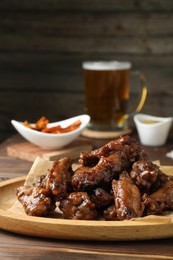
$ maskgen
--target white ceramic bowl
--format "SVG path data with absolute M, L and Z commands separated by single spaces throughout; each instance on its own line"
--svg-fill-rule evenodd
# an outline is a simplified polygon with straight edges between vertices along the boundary
M 167 139 L 171 126 L 173 119 L 172 117 L 159 117 L 143 114 L 136 114 L 133 118 L 137 129 L 140 141 L 143 145 L 150 146 L 159 146 L 164 145 Z
M 23 125 L 23 122 L 21 122 L 14 120 L 10 121 L 15 128 L 25 139 L 34 144 L 42 148 L 43 149 L 48 150 L 59 149 L 67 145 L 72 142 L 75 138 L 77 138 L 87 125 L 88 124 L 90 120 L 90 116 L 85 114 L 83 115 L 75 116 L 75 117 L 67 119 L 62 121 L 50 123 L 49 122 L 48 127 L 56 126 L 57 125 L 61 125 L 62 127 L 66 127 L 74 122 L 79 119 L 81 120 L 81 125 L 76 130 L 66 133 L 59 134 L 45 133 L 34 130 L 31 129 Z M 35 124 L 30 124 L 33 125 Z

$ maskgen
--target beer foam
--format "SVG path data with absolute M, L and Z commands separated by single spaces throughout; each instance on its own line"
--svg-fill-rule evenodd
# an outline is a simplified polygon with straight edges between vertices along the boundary
M 130 69 L 132 65 L 131 64 L 130 62 L 126 62 L 112 61 L 98 61 L 94 62 L 90 61 L 87 61 L 82 63 L 82 67 L 83 69 L 94 70 L 117 70 Z

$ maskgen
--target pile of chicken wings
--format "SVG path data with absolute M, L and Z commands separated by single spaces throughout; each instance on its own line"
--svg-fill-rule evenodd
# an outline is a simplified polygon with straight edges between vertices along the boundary
M 164 211 L 173 210 L 173 176 L 167 175 L 161 171 L 157 165 L 150 161 L 145 153 L 141 149 L 137 140 L 127 135 L 111 141 L 102 147 L 89 152 L 84 152 L 80 154 L 79 162 L 79 166 L 74 172 L 72 169 L 72 161 L 69 157 L 65 157 L 57 161 L 54 161 L 51 169 L 45 174 L 41 176 L 30 186 L 22 186 L 17 188 L 17 197 L 25 210 L 26 214 L 34 216 L 47 216 L 58 207 L 61 211 L 64 219 L 89 220 L 95 220 L 99 219 L 112 220 L 127 220 L 152 214 L 156 215 L 160 214 Z

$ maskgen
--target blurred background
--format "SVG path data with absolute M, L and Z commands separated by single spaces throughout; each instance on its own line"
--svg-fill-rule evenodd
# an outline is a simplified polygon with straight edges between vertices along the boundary
M 10 121 L 12 119 L 34 122 L 43 115 L 54 121 L 84 113 L 83 78 L 81 64 L 83 60 L 111 60 L 132 61 L 133 69 L 142 71 L 147 79 L 148 97 L 142 112 L 158 116 L 173 116 L 173 0 L 167 0 L 84 0 L 14 0 L 0 0 L 0 132 L 1 140 L 13 131 Z M 132 99 L 136 94 L 132 92 Z

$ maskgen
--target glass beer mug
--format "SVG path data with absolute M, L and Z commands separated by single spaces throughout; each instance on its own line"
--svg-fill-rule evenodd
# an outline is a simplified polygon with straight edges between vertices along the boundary
M 145 102 L 147 93 L 147 88 L 145 84 L 145 79 L 142 74 L 138 73 L 134 76 L 131 70 L 131 62 L 106 61 L 92 62 L 87 62 L 83 62 L 82 66 L 84 74 L 84 81 L 85 103 L 85 113 L 90 114 L 91 120 L 89 126 L 90 129 L 107 131 L 110 130 L 114 131 L 128 128 L 128 120 L 129 116 L 141 110 Z M 127 111 L 129 110 L 128 106 L 130 101 L 131 81 L 131 77 L 138 77 L 141 84 L 141 97 L 138 105 L 134 112 L 130 113 Z

